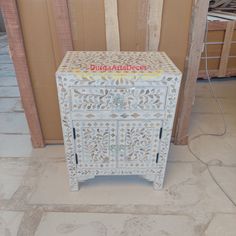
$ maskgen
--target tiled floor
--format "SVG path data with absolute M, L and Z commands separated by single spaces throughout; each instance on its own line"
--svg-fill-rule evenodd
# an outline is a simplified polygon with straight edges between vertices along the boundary
M 75 235 L 98 236 L 199 236 L 236 236 L 236 208 L 215 183 L 210 176 L 206 167 L 193 157 L 186 146 L 171 146 L 164 188 L 162 191 L 153 191 L 152 184 L 138 177 L 100 177 L 83 183 L 79 192 L 70 192 L 68 188 L 66 165 L 64 160 L 63 145 L 48 146 L 43 149 L 32 149 L 23 111 L 20 104 L 19 95 L 15 79 L 11 71 L 6 78 L 6 70 L 3 74 L 0 68 L 0 236 L 26 236 L 30 235 L 43 236 Z M 214 82 L 216 91 L 223 105 L 229 132 L 223 137 L 216 137 L 204 136 L 191 142 L 192 149 L 205 162 L 209 163 L 211 172 L 227 194 L 236 203 L 236 79 L 222 82 Z M 210 96 L 207 83 L 199 82 L 197 88 L 197 95 L 191 119 L 190 135 L 193 136 L 202 132 L 219 132 L 223 130 L 222 119 L 217 113 L 217 108 Z M 10 64 L 5 43 L 0 55 L 0 63 Z

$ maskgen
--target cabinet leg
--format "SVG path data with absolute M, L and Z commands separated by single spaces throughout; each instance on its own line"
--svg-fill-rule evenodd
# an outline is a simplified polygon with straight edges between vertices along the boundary
M 79 187 L 79 182 L 75 183 L 74 184 L 70 186 L 70 190 L 73 191 L 78 191 L 80 186 Z
M 156 178 L 155 179 L 153 183 L 153 187 L 155 191 L 156 190 L 157 191 L 162 189 L 163 187 L 163 183 L 164 179 Z

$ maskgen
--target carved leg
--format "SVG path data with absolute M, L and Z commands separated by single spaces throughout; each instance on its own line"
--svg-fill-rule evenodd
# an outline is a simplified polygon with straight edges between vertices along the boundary
M 70 190 L 73 191 L 79 191 L 79 182 L 77 181 L 72 184 L 70 182 Z
M 156 176 L 156 177 L 153 182 L 153 186 L 154 190 L 156 190 L 157 191 L 162 189 L 163 187 L 164 178 L 160 177 L 161 176 Z

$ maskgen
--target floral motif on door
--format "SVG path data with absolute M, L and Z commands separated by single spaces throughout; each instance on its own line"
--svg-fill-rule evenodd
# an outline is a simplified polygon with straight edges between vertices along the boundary
M 116 146 L 116 122 L 108 121 L 74 121 L 73 123 L 75 130 L 76 139 L 75 140 L 75 147 L 78 158 L 78 165 L 85 168 L 104 167 L 104 168 L 109 167 L 116 167 L 116 152 L 111 148 Z
M 119 142 L 118 165 L 121 167 L 136 167 L 134 168 L 150 167 L 156 165 L 156 159 L 159 148 L 159 136 L 162 123 L 161 121 L 119 121 Z

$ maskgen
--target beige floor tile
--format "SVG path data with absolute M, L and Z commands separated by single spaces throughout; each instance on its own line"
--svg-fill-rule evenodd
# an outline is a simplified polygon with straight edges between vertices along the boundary
M 175 212 L 183 211 L 190 212 L 200 209 L 206 212 L 224 211 L 229 212 L 234 211 L 232 205 L 225 197 L 211 179 L 204 167 L 196 163 L 168 163 L 165 185 L 163 191 L 153 191 L 152 184 L 144 180 L 140 177 L 128 176 L 99 177 L 85 182 L 81 184 L 81 188 L 79 192 L 69 192 L 66 164 L 62 163 L 53 163 L 49 164 L 36 185 L 38 186 L 30 198 L 30 203 L 43 204 L 97 204 L 134 205 L 138 204 L 153 205 L 157 206 L 161 210 Z
M 222 133 L 224 130 L 224 123 L 223 119 L 221 115 L 213 114 L 212 114 L 193 113 L 191 117 L 190 128 L 190 134 L 193 135 L 195 131 L 192 129 L 197 129 L 202 131 L 204 133 Z M 232 136 L 236 136 L 236 113 L 235 115 L 229 114 L 225 114 L 224 116 L 226 125 L 227 127 L 227 135 Z
M 8 211 L 0 211 L 0 235 L 3 236 L 16 236 L 17 234 L 18 229 L 22 218 L 24 213 L 20 212 Z
M 21 110 L 19 109 L 20 107 L 19 103 L 20 105 L 21 103 L 20 98 L 0 98 L 0 112 L 11 112 L 18 111 L 23 111 L 21 107 Z
M 232 80 L 223 80 L 213 81 L 213 87 L 215 91 L 216 96 L 220 98 L 236 98 L 236 79 Z M 209 86 L 207 82 L 198 82 L 196 89 L 196 96 L 201 97 L 212 97 L 210 90 L 209 91 Z
M 209 226 L 208 227 L 205 233 L 205 236 L 235 236 L 236 234 L 236 215 L 230 214 L 217 214 L 213 219 Z
M 216 179 L 222 187 L 226 193 L 230 196 L 233 201 L 236 202 L 236 168 L 232 167 L 211 167 L 211 170 L 214 175 Z
M 186 236 L 190 236 L 199 235 L 195 228 L 194 221 L 191 217 L 178 215 L 179 216 L 163 215 L 138 215 L 116 214 L 97 214 L 75 213 L 46 213 L 43 218 L 35 234 L 37 236 L 42 236 L 49 235 L 53 236 L 62 235 L 75 236 L 79 235 L 94 236 L 103 236 L 107 235 L 112 236 L 136 236 L 140 235 L 145 236 Z
M 19 187 L 28 168 L 29 167 L 28 162 L 24 161 L 14 160 L 1 160 L 0 158 L 0 171 L 1 175 L 0 182 L 0 200 L 10 199 L 15 192 Z
M 189 151 L 186 145 L 177 145 L 171 144 L 171 145 L 168 157 L 168 162 L 191 162 L 196 161 L 196 160 Z
M 3 97 L 7 98 L 16 97 L 20 97 L 20 95 L 18 87 L 0 87 L 0 97 L 5 98 Z
M 28 134 L 29 132 L 29 130 L 25 115 L 25 114 L 21 112 L 19 113 L 0 113 L 0 133 L 4 133 L 23 134 Z
M 30 135 L 22 135 L 4 134 L 0 134 L 0 157 L 30 157 L 32 152 L 33 147 L 32 149 L 31 139 Z
M 47 158 L 52 158 L 65 157 L 65 154 L 64 145 L 48 145 L 43 148 L 33 149 L 31 155 L 32 157 Z
M 235 135 L 234 137 L 227 136 L 221 137 L 203 136 L 193 141 L 189 144 L 194 153 L 202 160 L 207 163 L 214 165 L 214 164 L 221 165 L 225 165 L 236 166 L 236 139 Z
M 214 99 L 210 98 L 198 97 L 196 97 L 193 108 L 192 112 L 207 113 L 219 113 L 219 108 L 217 104 Z M 231 99 L 223 98 L 224 99 L 219 99 L 220 104 L 224 113 L 228 114 L 232 114 L 236 115 L 236 98 Z

